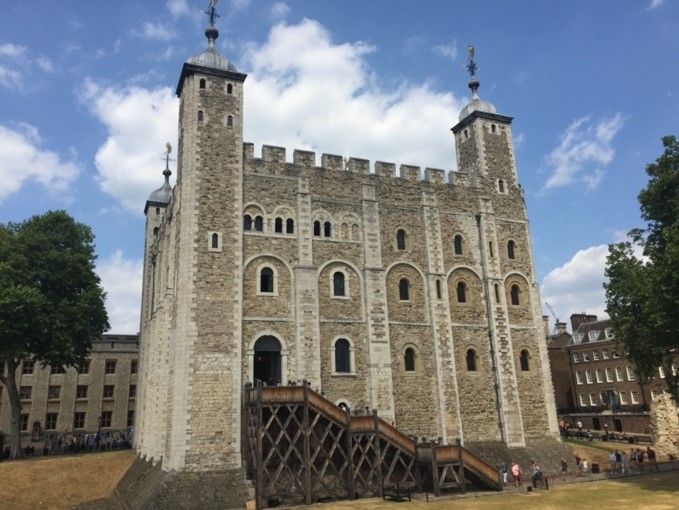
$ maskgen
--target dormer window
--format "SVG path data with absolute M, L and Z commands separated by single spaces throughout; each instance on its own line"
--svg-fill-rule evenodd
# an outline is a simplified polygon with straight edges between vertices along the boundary
M 614 337 L 612 327 L 611 329 L 610 327 L 605 329 L 605 335 L 606 339 L 611 339 Z
M 599 338 L 601 332 L 598 330 L 591 330 L 589 332 L 588 331 L 589 341 L 594 342 Z
M 575 333 L 573 336 L 573 342 L 577 344 L 581 343 L 584 335 L 581 333 Z

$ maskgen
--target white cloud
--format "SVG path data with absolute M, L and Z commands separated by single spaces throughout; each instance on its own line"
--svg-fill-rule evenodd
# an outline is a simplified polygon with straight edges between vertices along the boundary
M 178 101 L 168 87 L 149 90 L 134 86 L 125 88 L 113 87 L 103 87 L 92 81 L 87 81 L 82 92 L 82 100 L 96 117 L 105 125 L 108 131 L 107 141 L 99 148 L 95 157 L 99 183 L 103 191 L 117 199 L 126 209 L 140 214 L 150 193 L 162 184 L 162 172 L 164 165 L 161 158 L 168 140 L 175 148 L 177 144 Z
M 230 6 L 234 9 L 243 9 L 247 8 L 250 4 L 252 0 L 229 0 Z
M 17 129 L 12 129 L 6 126 L 0 125 L 0 183 L 0 202 L 19 190 L 26 183 L 30 181 L 36 182 L 43 186 L 48 193 L 68 199 L 68 191 L 70 184 L 76 180 L 80 172 L 80 167 L 73 161 L 63 161 L 57 153 L 41 148 L 42 141 L 36 128 L 27 124 L 20 124 Z
M 21 74 L 14 70 L 8 68 L 4 66 L 0 65 L 0 86 L 4 87 L 18 91 L 22 89 L 22 78 Z
M 22 58 L 25 56 L 27 49 L 25 46 L 21 46 L 9 43 L 0 44 L 0 56 L 13 58 L 16 59 Z
M 623 126 L 624 122 L 622 114 L 617 113 L 612 117 L 594 124 L 589 116 L 583 117 L 574 121 L 560 137 L 560 144 L 546 158 L 546 165 L 552 172 L 543 187 L 543 191 L 565 186 L 578 182 L 584 182 L 588 189 L 592 189 L 600 183 L 604 173 L 603 168 L 613 160 L 615 153 L 612 143 L 613 139 Z
M 274 3 L 271 8 L 270 12 L 273 19 L 282 19 L 286 17 L 290 10 L 290 7 L 284 2 L 279 1 Z
M 456 60 L 458 52 L 457 44 L 456 42 L 444 45 L 438 45 L 433 47 L 434 51 L 444 57 L 452 60 Z
M 139 331 L 140 317 L 140 304 L 142 288 L 143 268 L 143 263 L 142 259 L 134 260 L 126 259 L 122 251 L 118 250 L 106 260 L 97 265 L 96 271 L 101 279 L 103 287 L 107 294 L 106 306 L 109 317 L 109 322 L 111 327 L 110 332 L 116 334 L 135 334 Z
M 603 287 L 605 266 L 608 253 L 608 245 L 604 244 L 578 251 L 571 259 L 562 266 L 554 269 L 547 274 L 543 280 L 541 287 L 541 295 L 543 302 L 548 302 L 558 315 L 559 320 L 568 323 L 571 314 L 584 312 L 596 315 L 601 319 L 608 317 L 605 311 L 605 293 Z
M 187 0 L 168 0 L 166 5 L 173 17 L 177 17 L 186 14 L 188 14 L 189 10 L 188 4 Z
M 25 92 L 24 82 L 25 84 L 24 75 L 31 72 L 35 66 L 43 72 L 53 72 L 54 68 L 51 60 L 46 57 L 39 55 L 34 58 L 30 58 L 27 47 L 8 43 L 4 43 L 0 45 L 0 86 L 5 87 L 16 92 Z M 9 66 L 2 65 L 2 60 L 11 61 Z
M 175 35 L 173 31 L 167 26 L 163 24 L 159 23 L 146 22 L 143 26 L 142 34 L 144 38 L 153 40 L 164 41 L 168 41 L 172 39 Z
M 649 6 L 648 7 L 649 11 L 651 9 L 654 9 L 660 6 L 664 3 L 664 0 L 651 0 L 651 2 Z

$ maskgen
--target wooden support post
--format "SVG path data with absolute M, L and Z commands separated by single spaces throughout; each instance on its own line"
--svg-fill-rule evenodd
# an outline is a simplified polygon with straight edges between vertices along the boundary
M 352 451 L 351 417 L 350 412 L 346 407 L 345 409 L 346 418 L 345 425 L 345 446 L 348 466 L 347 470 L 347 496 L 349 500 L 353 500 L 355 498 L 355 494 L 353 486 L 354 474 L 354 465 Z
M 461 487 L 461 492 L 464 493 L 466 492 L 466 481 L 464 473 L 463 450 L 460 438 L 456 438 L 457 447 L 458 447 L 459 468 L 459 472 Z
M 311 477 L 310 444 L 310 426 L 309 413 L 308 382 L 304 380 L 303 385 L 303 432 L 303 451 L 304 473 L 304 490 L 305 504 L 311 504 Z
M 374 431 L 373 444 L 376 455 L 376 467 L 378 479 L 378 483 L 379 497 L 383 497 L 384 493 L 383 488 L 384 481 L 383 479 L 382 466 L 381 451 L 379 434 L 379 430 L 377 410 L 373 408 L 372 415 L 373 413 Z
M 436 448 L 435 444 L 432 440 L 430 443 L 431 455 L 432 472 L 433 488 L 434 494 L 436 497 L 440 496 L 439 478 L 438 463 L 436 453 Z
M 255 504 L 256 510 L 262 510 L 264 507 L 262 499 L 263 499 L 263 473 L 264 469 L 263 462 L 263 439 L 264 433 L 262 419 L 262 391 L 261 382 L 258 382 L 256 390 L 256 404 L 255 408 L 256 418 L 256 461 L 255 469 L 256 473 L 255 494 Z

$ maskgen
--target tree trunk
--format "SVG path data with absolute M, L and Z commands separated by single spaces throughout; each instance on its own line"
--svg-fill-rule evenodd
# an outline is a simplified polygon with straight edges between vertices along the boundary
M 21 424 L 21 403 L 16 382 L 16 371 L 20 361 L 13 359 L 5 359 L 6 375 L 0 375 L 0 381 L 6 386 L 11 408 L 10 445 L 11 450 L 10 459 L 14 459 L 19 458 L 20 454 L 21 444 L 20 430 Z

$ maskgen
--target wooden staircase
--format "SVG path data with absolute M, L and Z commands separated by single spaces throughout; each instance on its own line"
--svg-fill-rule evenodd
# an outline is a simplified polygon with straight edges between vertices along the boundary
M 244 396 L 243 450 L 247 476 L 255 482 L 257 510 L 270 501 L 311 504 L 318 501 L 356 498 L 383 495 L 385 489 L 401 488 L 420 492 L 427 490 L 439 495 L 441 490 L 454 488 L 464 491 L 468 483 L 490 490 L 503 490 L 498 470 L 459 445 L 438 445 L 431 443 L 419 443 L 379 418 L 374 410 L 372 415 L 352 416 L 304 384 L 299 386 L 270 387 L 246 386 Z

